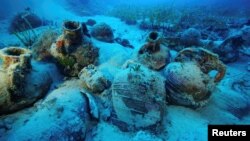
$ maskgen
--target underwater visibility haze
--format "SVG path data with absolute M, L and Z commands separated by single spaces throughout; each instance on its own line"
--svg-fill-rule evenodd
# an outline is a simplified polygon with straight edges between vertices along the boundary
M 250 125 L 250 1 L 244 0 L 103 0 L 2 0 L 0 11 L 0 141 L 59 141 L 63 140 L 80 141 L 178 141 L 208 141 L 208 125 Z

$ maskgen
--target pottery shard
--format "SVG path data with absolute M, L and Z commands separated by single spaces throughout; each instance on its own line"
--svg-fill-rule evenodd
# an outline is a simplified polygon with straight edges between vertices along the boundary
M 94 65 L 90 65 L 82 69 L 80 73 L 79 72 L 79 77 L 82 82 L 84 88 L 92 92 L 96 93 L 104 91 L 105 89 L 109 87 L 109 82 L 105 77 L 102 72 L 100 72 Z

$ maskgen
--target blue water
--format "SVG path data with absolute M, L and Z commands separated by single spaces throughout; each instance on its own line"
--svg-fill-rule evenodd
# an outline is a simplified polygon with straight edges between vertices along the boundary
M 153 0 L 155 1 L 149 0 L 136 0 L 138 1 L 130 0 L 125 1 L 119 0 L 108 0 L 104 2 L 96 0 L 93 5 L 93 6 L 97 6 L 100 2 L 102 7 L 111 7 L 118 4 L 127 4 L 131 5 L 132 4 L 135 6 L 142 7 L 146 5 L 156 5 L 173 4 L 177 6 L 184 6 L 189 7 L 196 6 L 200 6 L 200 5 L 208 7 L 210 6 L 217 7 L 231 8 L 242 9 L 249 8 L 249 1 L 247 0 L 229 0 L 231 1 L 223 0 L 218 1 L 216 0 Z M 0 17 L 8 18 L 21 11 L 25 8 L 28 7 L 34 7 L 32 8 L 37 14 L 41 13 L 41 14 L 46 11 L 45 15 L 40 15 L 43 16 L 49 16 L 49 14 L 55 15 L 53 14 L 59 13 L 59 11 L 51 7 L 57 7 L 54 5 L 61 5 L 65 8 L 68 8 L 70 3 L 74 3 L 76 4 L 71 7 L 73 9 L 75 8 L 73 6 L 77 7 L 80 5 L 85 5 L 82 7 L 88 7 L 88 6 L 91 2 L 87 0 L 72 0 L 74 1 L 65 0 L 59 1 L 61 0 L 52 0 L 52 2 L 46 0 L 39 2 L 34 1 L 36 0 L 26 0 L 22 1 L 16 0 L 12 1 L 5 0 L 1 1 L 1 3 L 4 7 L 1 8 L 0 11 L 1 12 Z M 107 11 L 102 9 L 104 14 Z M 94 7 L 95 9 L 99 7 Z M 87 3 L 87 5 L 84 4 Z M 56 4 L 53 3 L 55 2 Z

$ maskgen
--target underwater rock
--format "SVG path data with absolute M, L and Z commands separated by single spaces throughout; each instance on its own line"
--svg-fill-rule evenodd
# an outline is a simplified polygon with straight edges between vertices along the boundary
M 127 25 L 136 25 L 137 23 L 137 21 L 136 20 L 132 20 L 126 19 L 125 22 Z
M 0 102 L 0 114 L 9 113 L 21 109 L 30 105 L 44 95 L 49 90 L 52 80 L 48 73 L 47 69 L 40 69 L 35 68 L 38 66 L 32 66 L 31 61 L 31 52 L 26 49 L 18 47 L 10 47 L 6 48 L 0 50 L 0 58 L 3 60 L 0 69 L 0 95 L 1 93 Z
M 240 52 L 241 53 L 245 55 L 250 56 L 250 26 L 243 26 L 245 27 L 241 28 L 240 33 L 236 35 L 232 36 L 229 37 L 224 40 L 218 47 L 214 47 L 212 50 L 219 55 L 221 60 L 226 63 L 229 63 L 234 62 L 238 60 L 240 56 Z
M 58 66 L 62 72 L 64 74 L 68 76 L 78 76 L 78 74 L 81 70 L 81 69 L 90 64 L 95 64 L 99 55 L 99 49 L 93 46 L 93 44 L 85 39 L 89 37 L 83 35 L 82 33 L 81 24 L 77 22 L 70 21 L 66 21 L 64 25 L 64 33 L 58 37 L 57 41 L 51 45 L 50 52 L 55 59 L 57 63 Z
M 182 34 L 180 38 L 181 43 L 186 46 L 198 46 L 200 45 L 201 35 L 200 31 L 194 28 L 190 28 L 186 30 L 182 33 Z
M 159 25 L 153 24 L 149 21 L 141 21 L 139 24 L 139 28 L 142 30 L 160 30 L 158 29 L 163 28 Z
M 244 42 L 244 45 L 249 46 L 250 46 L 250 26 L 244 26 L 241 30 L 241 36 Z
M 184 48 L 182 47 L 184 46 L 182 46 L 180 41 L 180 37 L 176 37 L 175 36 L 171 37 L 165 37 L 164 40 L 165 43 L 169 45 L 167 46 L 171 49 L 173 49 L 179 51 Z
M 230 22 L 224 19 L 225 18 L 220 18 L 216 16 L 207 16 L 203 18 L 202 19 L 201 23 L 199 23 L 200 29 L 203 29 L 201 30 L 208 32 L 206 33 L 210 34 L 209 36 L 211 36 L 211 34 L 217 39 L 223 39 L 227 37 L 229 33 L 230 29 L 228 22 Z
M 94 26 L 96 23 L 97 22 L 93 19 L 89 19 L 85 22 L 86 24 L 86 25 L 90 26 Z
M 169 95 L 169 101 L 175 104 L 186 106 L 194 108 L 200 107 L 206 104 L 210 97 L 217 83 L 221 81 L 225 74 L 226 68 L 224 64 L 219 60 L 217 55 L 214 54 L 207 50 L 200 48 L 188 48 L 183 50 L 179 53 L 175 59 L 176 62 L 171 63 L 167 66 L 165 70 L 166 82 L 166 89 Z M 212 70 L 218 71 L 214 78 L 209 76 L 209 72 L 214 71 Z
M 164 67 L 170 60 L 170 54 L 168 48 L 162 44 L 161 45 L 161 40 L 157 32 L 151 32 L 148 37 L 147 39 L 147 43 L 141 47 L 137 55 L 137 58 L 139 62 L 148 67 L 151 69 L 158 70 Z
M 122 39 L 118 37 L 114 39 L 114 41 L 121 45 L 125 47 L 132 48 L 134 48 L 134 46 L 130 44 L 129 40 L 126 39 Z
M 23 11 L 25 12 L 21 12 L 14 16 L 13 20 L 12 18 L 8 31 L 9 30 L 10 33 L 21 32 L 29 29 L 34 28 L 41 26 L 42 26 L 42 20 L 35 14 L 29 11 Z
M 114 41 L 114 37 L 113 32 L 111 27 L 105 23 L 101 23 L 94 25 L 91 31 L 91 35 L 98 40 L 105 42 L 112 43 Z
M 250 25 L 250 20 L 246 18 L 238 18 L 236 19 L 232 19 L 227 23 L 229 28 L 239 29 L 240 28 L 244 27 L 246 25 Z
M 215 47 L 211 50 L 214 52 L 218 54 L 221 60 L 225 63 L 229 63 L 237 61 L 239 58 L 239 54 L 240 48 L 241 48 L 243 44 L 243 40 L 241 36 L 237 35 L 235 36 L 229 37 L 222 42 L 218 47 Z
M 168 48 L 176 51 L 181 51 L 181 50 L 186 48 L 188 47 L 186 43 L 182 41 L 184 40 L 178 35 L 176 35 L 174 36 L 164 37 L 163 40 L 164 43 L 167 44 Z M 216 43 L 212 40 L 201 40 L 203 39 L 199 40 L 195 46 L 194 44 L 191 46 L 199 47 L 201 46 L 205 48 L 212 48 L 217 45 L 218 47 L 217 43 L 215 44 Z
M 103 91 L 110 86 L 110 83 L 105 77 L 95 66 L 91 64 L 81 70 L 79 74 L 79 78 L 82 82 L 84 88 L 90 91 L 95 93 L 99 93 Z
M 138 64 L 134 63 L 129 63 L 131 64 L 127 64 L 127 68 L 122 71 L 115 76 L 114 81 L 112 85 L 112 100 L 115 112 L 117 116 L 117 120 L 124 122 L 126 124 L 132 128 L 139 129 L 150 127 L 152 128 L 157 126 L 157 124 L 161 122 L 163 115 L 166 96 L 164 86 L 164 81 L 163 77 L 148 69 Z
M 243 26 L 245 27 L 241 28 L 240 35 L 238 35 L 242 38 L 240 38 L 241 40 L 237 41 L 241 44 L 237 45 L 238 52 L 242 53 L 243 55 L 250 56 L 250 26 Z
M 240 48 L 240 53 L 242 53 L 242 54 L 250 57 L 250 46 L 242 46 L 244 47 Z
M 46 31 L 42 33 L 42 34 L 39 38 L 32 46 L 32 54 L 34 58 L 35 59 L 41 61 L 47 61 L 51 60 L 52 56 L 50 52 L 50 46 L 51 46 L 53 42 L 55 42 L 59 34 L 57 33 L 59 32 L 54 31 L 49 29 L 49 30 Z
M 132 141 L 162 141 L 164 140 L 160 138 L 151 133 L 143 131 L 140 131 L 136 133 L 136 134 L 132 139 Z
M 250 80 L 249 73 L 247 73 L 241 77 L 236 79 L 232 84 L 232 89 L 240 93 L 245 94 L 247 95 L 245 96 L 249 96 L 250 88 Z
M 245 25 L 250 26 L 250 19 L 248 19 L 246 23 L 245 24 Z
M 149 23 L 148 25 L 146 21 L 143 21 L 139 23 L 139 27 L 141 30 L 145 30 L 149 29 Z

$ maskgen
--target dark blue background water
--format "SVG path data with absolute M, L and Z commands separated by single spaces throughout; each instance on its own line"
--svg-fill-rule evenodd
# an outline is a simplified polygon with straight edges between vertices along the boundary
M 241 9 L 250 8 L 250 1 L 248 0 L 125 0 L 127 1 L 121 0 L 104 0 L 106 1 L 98 0 L 40 0 L 42 1 L 36 0 L 1 0 L 0 15 L 0 19 L 7 18 L 13 15 L 27 7 L 31 7 L 35 12 L 42 14 L 45 16 L 51 14 L 56 14 L 58 11 L 54 8 L 56 5 L 61 6 L 68 9 L 69 8 L 75 9 L 74 8 L 74 4 L 76 7 L 82 4 L 83 5 L 87 7 L 91 2 L 91 6 L 97 9 L 98 9 L 98 3 L 102 3 L 100 8 L 113 6 L 113 5 L 122 4 L 134 4 L 138 6 L 153 5 L 172 4 L 176 6 L 190 6 L 190 8 L 193 6 L 204 5 L 202 6 L 222 7 L 226 7 L 230 8 Z M 73 7 L 72 5 L 69 7 L 69 3 L 74 3 Z M 104 11 L 105 13 L 105 8 Z

